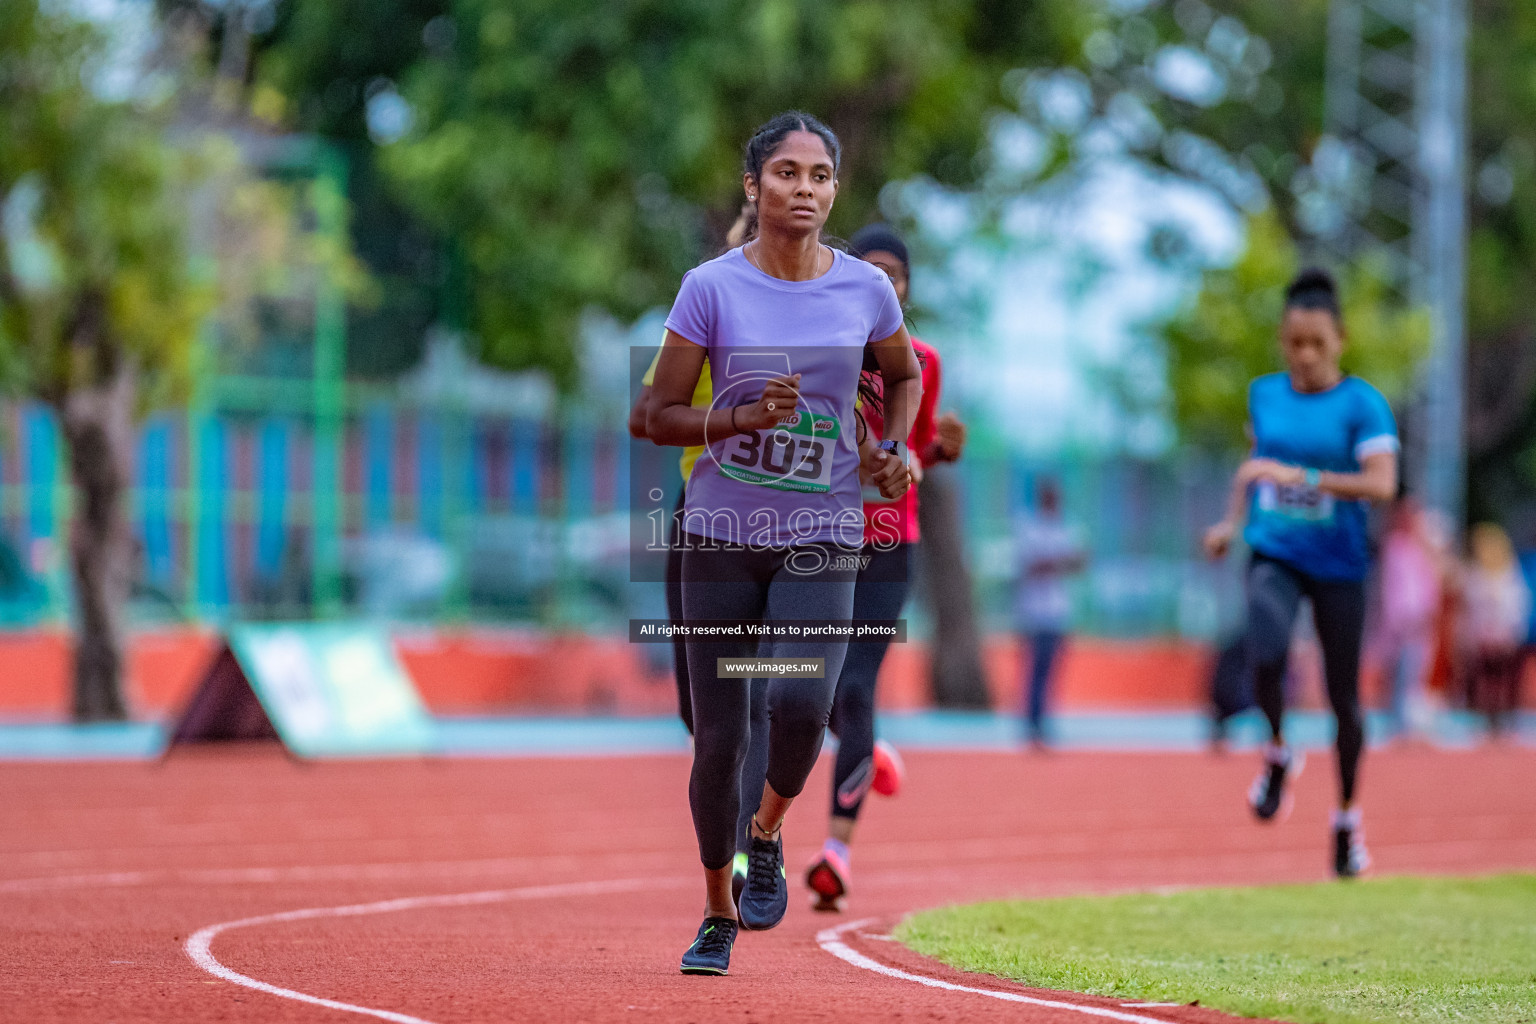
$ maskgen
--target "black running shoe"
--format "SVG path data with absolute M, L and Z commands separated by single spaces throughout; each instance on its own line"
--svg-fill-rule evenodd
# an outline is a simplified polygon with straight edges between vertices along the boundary
M 695 941 L 682 956 L 680 968 L 683 974 L 727 976 L 732 947 L 738 931 L 738 922 L 726 917 L 706 917 L 702 923 Z
M 1334 828 L 1334 872 L 1339 879 L 1349 879 L 1358 877 L 1368 871 L 1372 863 L 1370 855 L 1364 843 L 1363 830 L 1347 826 Z
M 1282 759 L 1269 758 L 1265 767 L 1255 779 L 1250 789 L 1248 799 L 1250 807 L 1256 817 L 1261 821 L 1282 820 L 1289 815 L 1291 801 L 1285 787 L 1288 779 L 1293 781 L 1300 773 L 1302 762 L 1300 754 L 1287 751 Z
M 732 867 L 732 898 L 733 904 L 739 904 L 742 892 L 745 887 L 748 869 L 748 855 L 743 852 L 738 852 L 734 855 Z
M 765 930 L 774 927 L 782 920 L 788 906 L 788 888 L 783 859 L 781 839 L 763 840 L 751 835 L 749 826 L 748 869 L 746 883 L 738 903 L 738 910 L 741 926 L 748 930 Z

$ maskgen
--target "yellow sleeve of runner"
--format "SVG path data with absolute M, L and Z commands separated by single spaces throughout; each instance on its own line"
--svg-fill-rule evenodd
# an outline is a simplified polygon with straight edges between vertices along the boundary
M 654 385 L 654 378 L 659 362 L 661 351 L 659 347 L 657 352 L 643 376 L 641 382 L 642 386 L 650 387 Z
M 691 402 L 694 408 L 708 408 L 713 402 L 712 378 L 707 357 L 703 363 Z M 690 477 L 693 468 L 704 449 L 704 445 L 685 447 L 679 463 L 682 479 L 686 482 Z M 662 350 L 658 350 L 649 367 L 642 378 L 642 386 L 654 386 L 654 378 Z
M 697 408 L 708 408 L 713 402 L 712 378 L 707 357 L 701 368 L 699 379 L 692 398 L 692 405 Z M 695 464 L 704 450 L 704 445 L 687 447 L 680 459 L 680 469 L 682 477 L 685 482 L 689 479 Z

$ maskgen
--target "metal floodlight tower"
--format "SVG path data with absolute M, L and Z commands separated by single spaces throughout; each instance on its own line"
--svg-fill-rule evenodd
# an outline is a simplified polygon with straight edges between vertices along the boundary
M 1419 85 L 1420 125 L 1420 171 L 1424 182 L 1414 233 L 1419 276 L 1416 297 L 1431 309 L 1432 347 L 1425 390 L 1425 451 L 1422 492 L 1426 501 L 1459 524 L 1463 515 L 1466 464 L 1464 403 L 1465 375 L 1465 292 L 1467 233 L 1466 192 L 1466 57 L 1467 45 L 1466 0 L 1421 0 L 1420 54 L 1425 66 Z
M 1463 510 L 1465 472 L 1464 407 L 1466 228 L 1466 0 L 1332 0 L 1329 21 L 1326 138 L 1314 159 L 1314 170 L 1332 216 L 1319 219 L 1317 234 L 1334 255 L 1344 259 L 1368 250 L 1379 254 L 1398 293 L 1430 309 L 1433 344 L 1414 413 L 1413 488 L 1426 503 L 1459 524 Z

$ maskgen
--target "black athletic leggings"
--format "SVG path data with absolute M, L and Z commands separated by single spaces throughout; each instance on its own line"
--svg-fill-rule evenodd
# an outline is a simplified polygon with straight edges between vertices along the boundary
M 831 815 L 856 820 L 873 778 L 874 716 L 876 686 L 880 667 L 891 643 L 890 639 L 850 642 L 837 683 L 829 727 L 839 740 L 832 782 Z M 901 544 L 890 550 L 878 550 L 866 544 L 861 554 L 869 560 L 857 577 L 853 608 L 854 620 L 897 620 L 910 590 L 911 545 Z M 756 809 L 768 753 L 768 718 L 766 701 L 762 696 L 767 680 L 754 680 L 749 750 L 743 767 L 742 798 L 743 834 L 747 815 Z
M 1364 582 L 1319 580 L 1283 562 L 1255 553 L 1249 567 L 1247 649 L 1254 676 L 1255 696 L 1270 725 L 1272 737 L 1280 737 L 1284 710 L 1283 686 L 1294 623 L 1302 596 L 1312 599 L 1315 626 L 1323 657 L 1327 692 L 1337 723 L 1337 748 L 1341 801 L 1347 805 L 1353 800 L 1364 737 L 1358 682 L 1365 607 Z
M 699 538 L 690 536 L 681 556 L 684 621 L 713 620 L 747 621 L 804 620 L 843 622 L 852 618 L 857 551 L 828 544 L 811 544 L 782 549 L 700 547 Z M 741 772 L 748 748 L 753 688 L 749 679 L 720 679 L 717 674 L 717 658 L 751 658 L 758 654 L 757 639 L 687 640 L 687 650 L 694 732 L 694 756 L 688 792 L 703 867 L 713 870 L 729 865 L 737 847 L 736 831 L 741 809 Z M 774 678 L 762 689 L 769 720 L 766 778 L 776 793 L 789 798 L 799 795 L 818 755 L 848 643 L 845 637 L 774 643 L 773 656 L 825 659 L 822 678 Z
M 737 830 L 739 847 L 745 852 L 747 847 L 744 837 L 748 821 L 758 808 L 767 760 L 767 680 L 754 679 L 751 688 L 753 738 L 761 734 L 761 742 L 751 742 L 742 773 L 742 797 Z M 681 524 L 686 495 L 686 480 L 674 510 L 666 564 L 665 587 L 669 620 L 675 623 L 683 620 L 682 576 L 683 544 Z M 677 691 L 679 716 L 691 737 L 693 731 L 692 699 L 685 638 L 675 634 L 672 640 L 674 672 Z
M 831 809 L 832 816 L 856 819 L 873 777 L 874 719 L 876 685 L 879 671 L 891 643 L 890 639 L 851 642 L 837 684 L 830 726 L 839 741 L 834 770 Z M 903 543 L 885 551 L 866 544 L 861 553 L 870 560 L 859 574 L 854 595 L 853 616 L 854 620 L 896 620 L 911 589 L 909 572 L 911 545 Z
M 674 624 L 683 620 L 682 574 L 683 548 L 681 523 L 686 500 L 687 480 L 679 492 L 672 518 L 665 572 L 665 588 L 668 617 Z M 692 705 L 685 638 L 675 634 L 672 639 L 675 678 L 677 689 L 679 715 L 688 732 L 693 733 Z

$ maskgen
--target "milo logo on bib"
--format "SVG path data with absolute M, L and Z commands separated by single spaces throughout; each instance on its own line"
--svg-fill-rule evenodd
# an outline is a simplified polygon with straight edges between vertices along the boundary
M 746 483 L 790 491 L 820 493 L 829 491 L 831 486 L 831 464 L 840 434 L 840 423 L 834 416 L 799 411 L 774 428 L 733 436 L 724 446 L 719 459 L 721 475 Z

